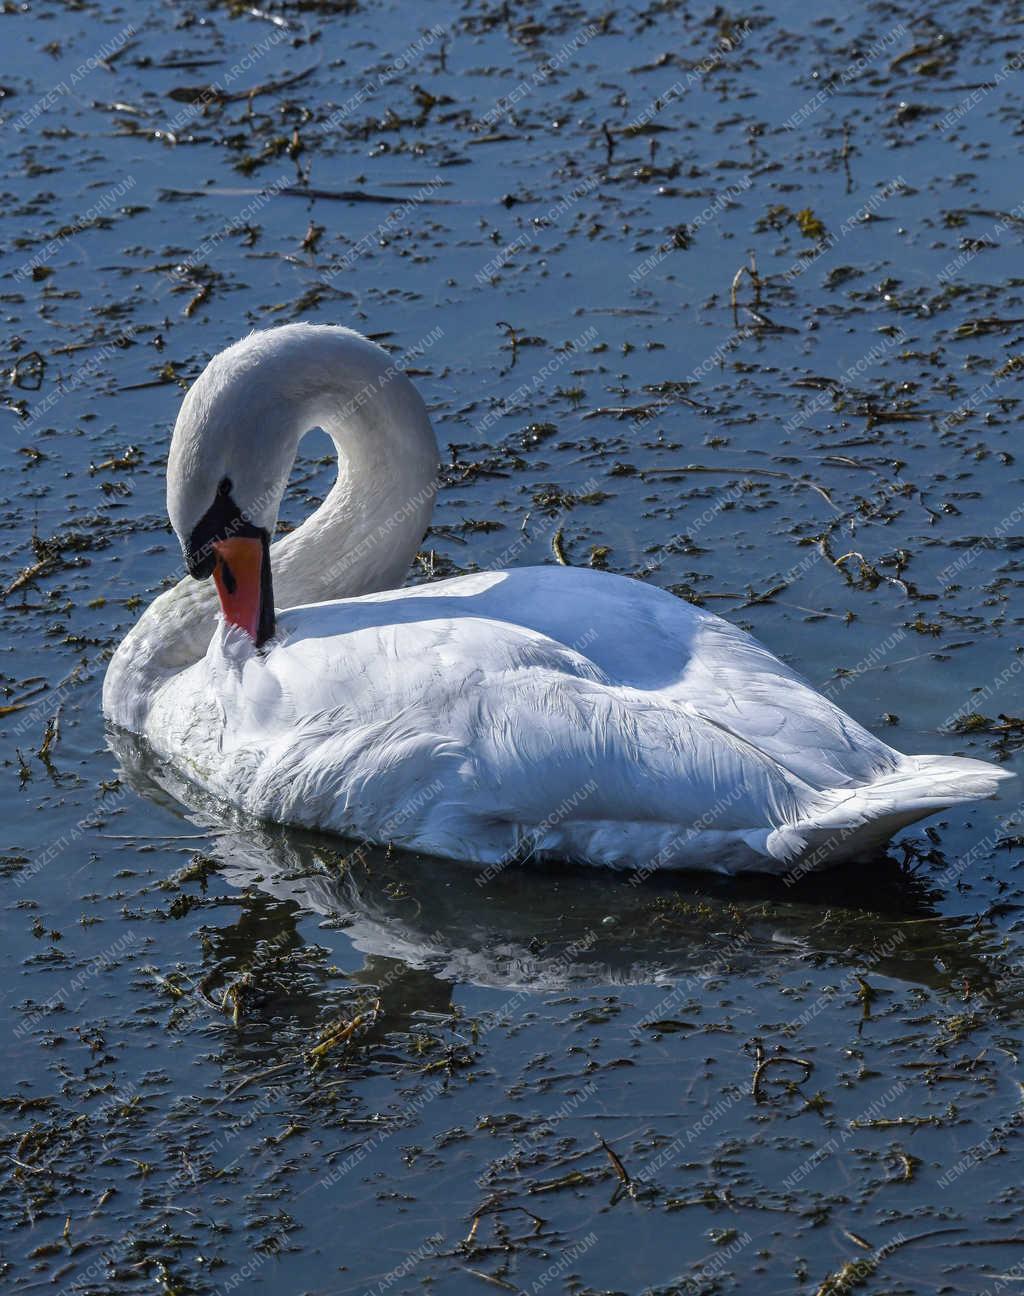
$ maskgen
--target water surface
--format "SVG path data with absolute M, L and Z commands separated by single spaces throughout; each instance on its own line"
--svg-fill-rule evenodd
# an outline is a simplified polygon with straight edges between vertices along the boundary
M 799 884 L 692 877 L 630 881 L 577 869 L 510 868 L 483 887 L 467 868 L 254 825 L 204 801 L 131 745 L 109 746 L 98 703 L 106 655 L 180 563 L 163 511 L 163 464 L 178 401 L 209 356 L 251 328 L 300 319 L 359 327 L 400 355 L 429 404 L 448 470 L 414 579 L 562 558 L 640 576 L 747 626 L 861 720 L 907 751 L 975 754 L 1021 769 L 1021 592 L 1024 507 L 1017 428 L 1022 338 L 1019 8 L 753 5 L 743 8 L 510 3 L 61 6 L 42 0 L 5 13 L 2 301 L 5 318 L 2 565 L 4 1002 L 9 1026 L 0 1097 L 4 1273 L 20 1291 L 381 1293 L 402 1291 L 985 1292 L 1024 1274 L 1020 1181 L 1022 971 L 1020 787 L 905 832 L 885 858 Z M 293 525 L 332 481 L 324 437 L 305 441 L 283 517 Z

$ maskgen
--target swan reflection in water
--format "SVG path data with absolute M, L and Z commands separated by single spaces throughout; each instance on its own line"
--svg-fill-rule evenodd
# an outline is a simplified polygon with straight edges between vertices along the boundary
M 342 839 L 255 822 L 212 800 L 128 735 L 110 734 L 123 779 L 140 794 L 210 834 L 209 854 L 226 884 L 272 898 L 273 924 L 291 927 L 285 938 L 301 945 L 296 920 L 303 912 L 321 916 L 325 942 L 333 929 L 366 960 L 352 978 L 367 984 L 388 983 L 392 1008 L 404 990 L 432 1011 L 448 1004 L 455 985 L 538 992 L 604 986 L 687 986 L 694 994 L 708 977 L 822 966 L 874 974 L 939 990 L 985 991 L 1003 977 L 994 938 L 975 930 L 974 918 L 942 917 L 934 907 L 941 894 L 889 854 L 859 868 L 812 875 L 791 887 L 774 878 L 718 878 L 704 874 L 655 875 L 634 886 L 628 874 L 541 864 L 512 865 L 485 880 L 477 867 L 363 846 Z M 237 927 L 220 930 L 218 941 L 266 938 L 271 932 L 254 932 L 251 906 Z

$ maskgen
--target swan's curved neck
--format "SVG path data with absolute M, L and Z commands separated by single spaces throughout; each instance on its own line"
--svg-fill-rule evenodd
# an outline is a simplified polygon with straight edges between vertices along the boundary
M 289 473 L 301 438 L 312 428 L 321 427 L 333 440 L 338 454 L 338 477 L 320 507 L 297 529 L 271 546 L 271 559 L 278 602 L 282 608 L 371 592 L 402 584 L 428 526 L 439 481 L 436 441 L 421 399 L 405 375 L 378 348 L 365 344 L 368 350 L 359 352 L 359 364 L 324 370 L 322 355 L 307 355 L 307 378 L 291 372 L 284 387 L 291 404 L 282 403 L 282 423 L 291 446 L 287 457 Z
M 338 453 L 338 477 L 322 504 L 299 528 L 270 546 L 275 598 L 280 609 L 384 589 L 402 584 L 428 525 L 438 484 L 437 446 L 423 402 L 401 368 L 384 351 L 350 330 L 328 326 L 293 325 L 253 335 L 215 357 L 186 396 L 176 425 L 168 467 L 168 506 L 179 536 L 187 532 L 190 504 L 198 516 L 224 476 L 230 479 L 243 515 L 273 534 L 279 506 L 301 437 L 318 426 L 331 436 Z M 140 732 L 150 697 L 163 681 L 205 655 L 216 623 L 218 605 L 212 583 L 187 577 L 153 603 L 114 654 L 104 687 L 104 709 L 115 724 Z

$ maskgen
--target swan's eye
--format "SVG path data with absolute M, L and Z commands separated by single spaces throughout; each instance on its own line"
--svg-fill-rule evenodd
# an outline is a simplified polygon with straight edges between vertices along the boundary
M 232 487 L 232 483 L 230 478 L 226 476 L 220 481 L 218 488 L 218 493 L 222 496 L 226 496 L 230 494 Z

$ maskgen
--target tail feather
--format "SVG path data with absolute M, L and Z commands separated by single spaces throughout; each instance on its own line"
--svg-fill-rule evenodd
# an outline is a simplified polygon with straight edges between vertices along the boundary
M 865 785 L 820 793 L 810 805 L 808 816 L 793 824 L 781 826 L 768 835 L 764 846 L 773 857 L 787 863 L 800 859 L 811 869 L 870 853 L 904 827 L 950 806 L 994 796 L 1000 783 L 1013 776 L 1012 772 L 977 759 L 945 756 L 908 756 L 898 768 Z

